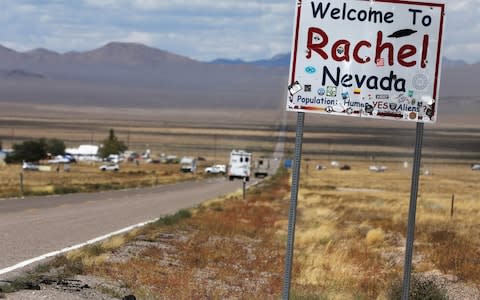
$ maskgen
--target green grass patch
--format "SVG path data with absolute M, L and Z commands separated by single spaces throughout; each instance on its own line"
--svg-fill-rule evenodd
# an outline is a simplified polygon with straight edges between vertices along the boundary
M 54 194 L 68 194 L 81 192 L 81 190 L 79 187 L 71 186 L 55 186 L 54 189 Z
M 159 226 L 171 226 L 178 223 L 179 222 L 184 219 L 190 218 L 192 213 L 188 210 L 183 209 L 172 215 L 167 215 L 163 217 L 162 217 L 154 223 L 154 225 Z

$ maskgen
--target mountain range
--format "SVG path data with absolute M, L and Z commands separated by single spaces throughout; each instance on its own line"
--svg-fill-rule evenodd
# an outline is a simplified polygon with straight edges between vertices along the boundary
M 267 108 L 278 107 L 286 82 L 284 72 L 277 72 L 264 67 L 245 65 L 234 66 L 205 63 L 172 53 L 140 44 L 113 42 L 94 50 L 82 52 L 70 52 L 62 54 L 45 49 L 37 49 L 26 52 L 18 52 L 0 45 L 0 101 L 21 102 L 110 106 L 115 105 L 125 107 L 168 107 L 177 108 L 200 107 L 238 107 Z
M 281 54 L 268 59 L 246 62 L 242 60 L 219 59 L 209 62 L 203 62 L 169 52 L 139 44 L 112 42 L 91 51 L 59 53 L 41 48 L 25 52 L 19 52 L 0 45 L 0 102 L 55 104 L 94 105 L 101 106 L 177 108 L 185 109 L 192 108 L 236 108 L 275 109 L 283 107 L 287 82 L 290 54 Z M 479 109 L 478 77 L 480 79 L 480 63 L 468 64 L 463 61 L 444 58 L 442 74 L 441 96 L 446 104 L 444 110 L 460 110 L 471 113 L 472 105 Z M 458 105 L 457 99 L 462 99 L 465 105 Z

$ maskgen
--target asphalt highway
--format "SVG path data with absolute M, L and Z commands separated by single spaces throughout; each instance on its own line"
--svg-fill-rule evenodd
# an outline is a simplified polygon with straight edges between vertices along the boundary
M 222 177 L 192 182 L 186 182 L 150 188 L 103 192 L 99 193 L 88 193 L 43 197 L 31 197 L 24 199 L 12 199 L 0 200 L 0 272 L 18 263 L 55 251 L 78 244 L 132 225 L 155 219 L 163 215 L 173 213 L 182 208 L 192 207 L 204 201 L 215 198 L 242 188 L 243 184 L 240 180 L 230 181 Z M 9 273 L 0 274 L 0 279 L 6 278 Z

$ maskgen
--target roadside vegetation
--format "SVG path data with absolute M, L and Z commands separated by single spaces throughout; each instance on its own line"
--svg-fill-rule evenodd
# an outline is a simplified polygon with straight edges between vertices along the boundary
M 42 138 L 35 140 L 28 140 L 18 144 L 14 144 L 12 147 L 14 151 L 12 155 L 6 157 L 6 163 L 19 163 L 23 161 L 34 162 L 38 161 L 47 157 L 47 153 L 53 156 L 65 154 L 65 145 L 63 141 L 59 139 L 55 138 L 47 139 Z M 0 146 L 0 150 L 2 149 Z
M 299 197 L 299 214 L 295 248 L 297 269 L 294 276 L 298 291 L 307 294 L 320 294 L 324 299 L 395 299 L 402 281 L 405 239 L 410 191 L 410 168 L 403 168 L 402 163 L 386 163 L 387 171 L 383 173 L 369 173 L 367 163 L 352 163 L 350 172 L 331 168 L 321 171 L 304 168 Z M 471 171 L 466 164 L 428 165 L 429 176 L 422 176 L 419 193 L 413 271 L 416 277 L 413 285 L 429 294 L 434 294 L 466 297 L 461 299 L 478 299 L 480 278 L 480 231 L 478 215 L 480 211 L 479 193 L 480 185 L 480 174 Z M 452 194 L 455 194 L 454 211 L 451 217 Z M 420 296 L 413 299 L 425 299 Z
M 136 231 L 58 257 L 49 264 L 49 275 L 53 270 L 63 278 L 81 274 L 119 282 L 139 299 L 277 299 L 281 296 L 290 193 L 290 175 L 284 170 L 260 186 L 248 191 L 245 201 L 240 193 L 209 201 L 193 209 L 180 211 Z M 291 297 L 295 299 L 399 299 L 402 284 L 404 249 L 410 187 L 410 169 L 399 162 L 384 162 L 388 169 L 382 173 L 368 172 L 368 162 L 353 162 L 349 171 L 331 167 L 320 171 L 314 167 L 319 161 L 311 160 L 303 163 L 299 197 Z M 410 299 L 480 299 L 480 204 L 479 200 L 480 173 L 471 171 L 465 164 L 430 164 L 429 175 L 422 175 L 419 194 L 411 295 Z M 452 193 L 455 197 L 452 215 Z
M 137 166 L 135 163 L 122 163 L 118 172 L 109 171 L 103 172 L 99 170 L 100 163 L 78 163 L 70 165 L 68 171 L 64 170 L 63 165 L 59 165 L 59 172 L 56 171 L 56 165 L 51 166 L 52 170 L 49 172 L 27 171 L 22 171 L 21 165 L 16 164 L 0 166 L 0 198 L 13 197 L 17 197 L 21 196 L 20 175 L 22 172 L 23 182 L 23 196 L 32 196 L 86 192 L 95 192 L 109 190 L 143 187 L 149 187 L 157 185 L 204 178 L 206 176 L 202 172 L 204 164 L 199 165 L 199 171 L 195 174 L 180 172 L 180 165 L 176 164 L 141 164 Z

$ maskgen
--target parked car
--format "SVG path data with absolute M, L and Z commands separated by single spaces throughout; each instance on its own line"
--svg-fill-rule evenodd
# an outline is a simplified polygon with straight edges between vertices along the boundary
M 102 171 L 119 171 L 120 168 L 118 164 L 105 164 L 103 165 L 102 165 L 98 168 Z
M 475 171 L 480 171 L 480 164 L 472 164 L 471 167 L 472 170 Z
M 39 171 L 39 166 L 35 164 L 28 162 L 23 162 L 22 167 L 23 170 L 30 171 Z
M 62 164 L 76 163 L 76 162 L 75 158 L 71 155 L 70 154 L 66 154 L 64 155 L 58 155 L 54 157 L 54 158 L 47 161 L 47 163 L 52 164 Z
M 387 170 L 387 167 L 386 166 L 382 166 L 372 165 L 368 167 L 371 172 L 383 172 Z
M 215 165 L 205 168 L 204 172 L 210 174 L 225 174 L 226 172 L 226 165 L 216 164 L 218 165 Z

